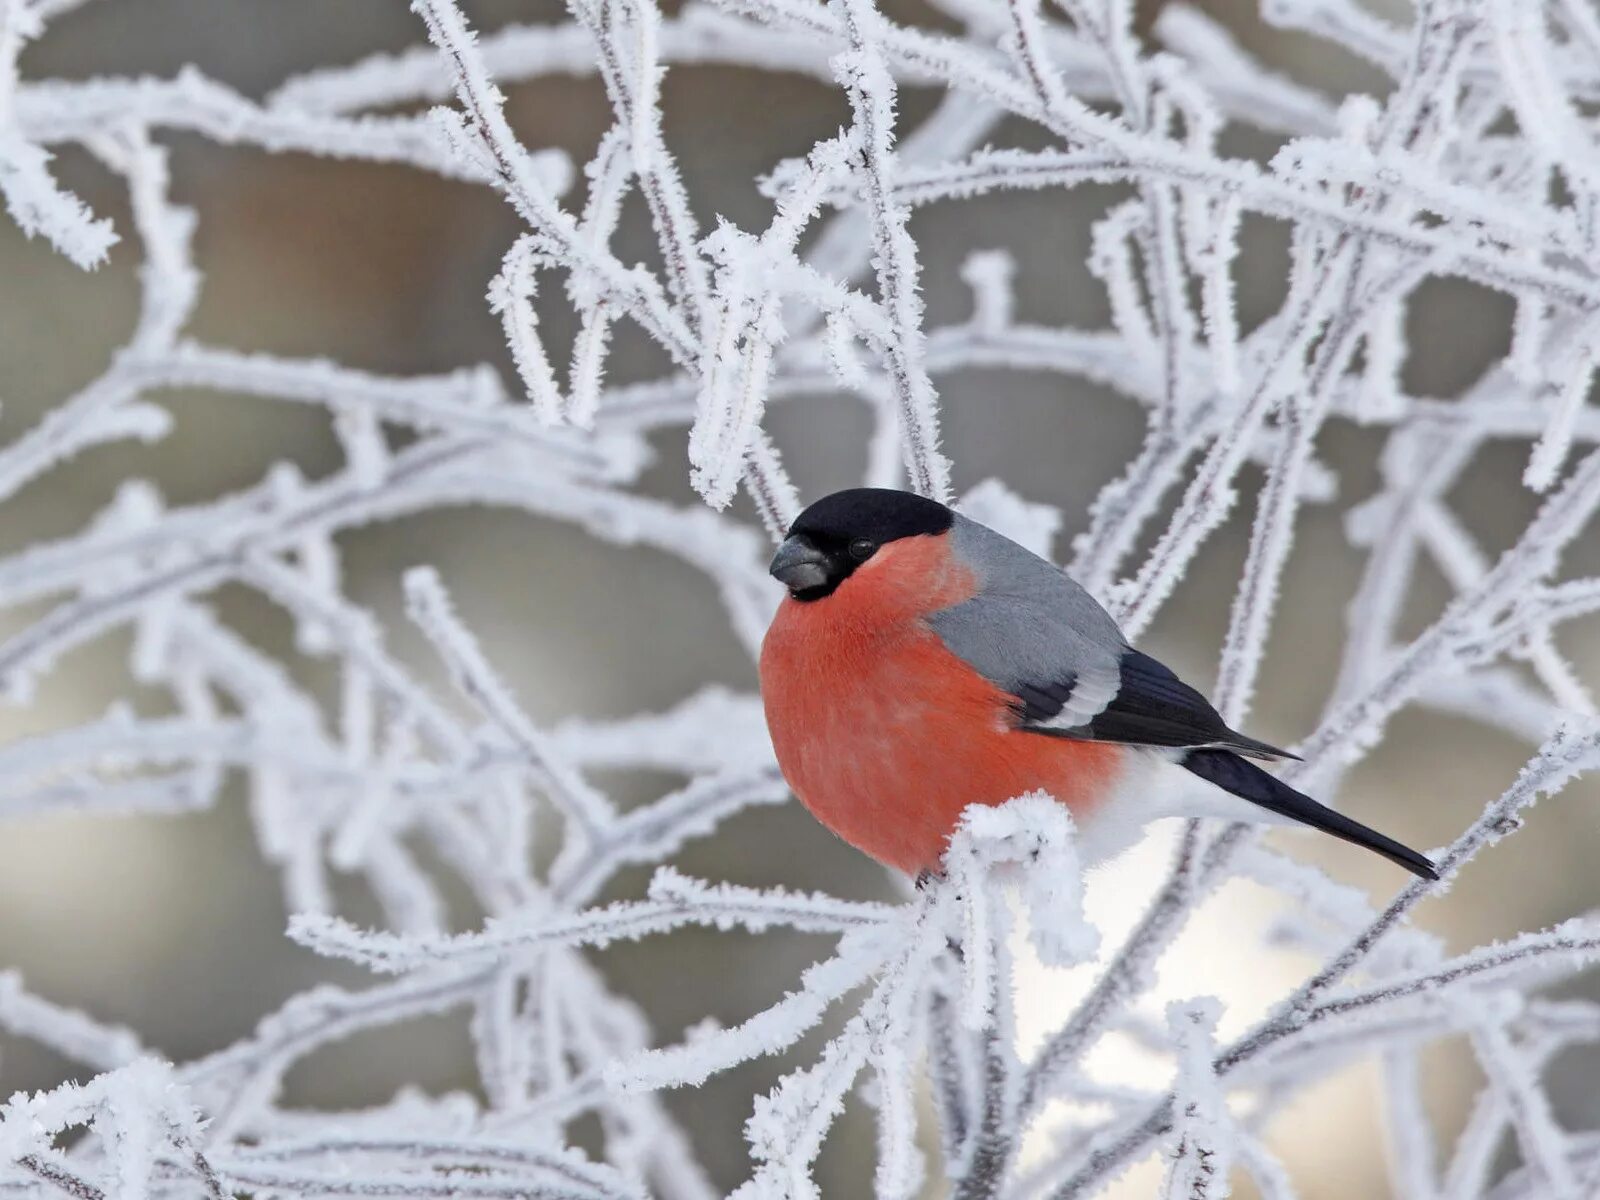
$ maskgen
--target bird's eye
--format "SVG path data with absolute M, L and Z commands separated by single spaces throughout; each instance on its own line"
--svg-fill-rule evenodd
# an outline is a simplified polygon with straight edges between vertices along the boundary
M 876 543 L 868 539 L 855 539 L 848 545 L 848 552 L 853 559 L 858 562 L 865 561 L 873 555 L 878 547 Z

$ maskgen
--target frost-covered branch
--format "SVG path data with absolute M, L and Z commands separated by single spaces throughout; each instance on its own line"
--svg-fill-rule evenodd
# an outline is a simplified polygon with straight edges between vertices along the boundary
M 876 1125 L 875 1194 L 903 1198 L 944 1182 L 961 1198 L 1089 1195 L 1142 1155 L 1161 1154 L 1165 1196 L 1222 1196 L 1239 1170 L 1271 1198 L 1292 1196 L 1295 1164 L 1271 1145 L 1273 1113 L 1358 1058 L 1380 1061 L 1396 1186 L 1449 1197 L 1581 1195 L 1600 1179 L 1600 1135 L 1557 1102 L 1545 1075 L 1559 1053 L 1600 1042 L 1595 1006 L 1541 994 L 1595 964 L 1600 938 L 1589 916 L 1458 951 L 1413 926 L 1475 860 L 1600 759 L 1586 647 L 1600 586 L 1580 551 L 1600 509 L 1600 258 L 1600 24 L 1583 0 L 1420 0 L 1407 25 L 1347 0 L 1283 0 L 1263 16 L 1369 62 L 1390 82 L 1383 97 L 1327 95 L 1262 62 L 1197 6 L 1166 5 L 1146 42 L 1126 0 L 937 0 L 935 18 L 862 0 L 571 1 L 565 20 L 473 31 L 455 0 L 416 0 L 417 45 L 292 74 L 256 100 L 201 63 L 168 77 L 31 78 L 29 55 L 82 0 L 0 0 L 0 197 L 11 222 L 79 268 L 138 259 L 137 319 L 99 373 L 0 442 L 0 503 L 71 472 L 94 447 L 165 438 L 190 418 L 167 395 L 212 392 L 325 412 L 340 462 L 313 478 L 282 462 L 235 490 L 169 503 L 151 481 L 128 477 L 94 519 L 0 556 L 0 683 L 12 705 L 47 694 L 76 650 L 126 636 L 126 699 L 108 712 L 36 723 L 0 748 L 0 817 L 180 815 L 245 798 L 261 859 L 277 871 L 294 940 L 383 975 L 364 987 L 317 986 L 291 997 L 246 1036 L 185 1064 L 158 1063 L 135 1032 L 47 998 L 15 971 L 0 973 L 0 1029 L 81 1063 L 92 1078 L 11 1101 L 0 1114 L 0 1189 L 78 1198 L 268 1194 L 709 1198 L 715 1188 L 659 1090 L 696 1087 L 754 1057 L 783 1057 L 778 1084 L 749 1104 L 747 1198 L 816 1196 L 819 1150 L 859 1094 Z M 668 555 L 704 579 L 736 644 L 754 658 L 777 596 L 762 561 L 806 499 L 784 464 L 807 449 L 772 412 L 852 396 L 866 412 L 860 480 L 946 499 L 1041 553 L 1075 527 L 1069 567 L 1138 636 L 1153 626 L 1230 519 L 1249 518 L 1211 695 L 1229 722 L 1246 722 L 1281 638 L 1279 597 L 1299 566 L 1308 512 L 1335 512 L 1360 571 L 1320 718 L 1297 731 L 1288 780 L 1328 798 L 1408 708 L 1427 708 L 1540 749 L 1467 828 L 1432 830 L 1444 884 L 1413 883 L 1383 903 L 1259 844 L 1247 826 L 1188 822 L 1130 934 L 1104 947 L 1085 919 L 1074 823 L 1041 794 L 966 814 L 939 879 L 897 905 L 688 877 L 673 859 L 745 810 L 786 800 L 755 695 L 707 685 L 660 712 L 534 719 L 563 681 L 518 678 L 433 566 L 404 576 L 410 631 L 347 578 L 350 532 L 447 508 L 494 506 L 564 524 L 596 541 Z M 211 340 L 194 212 L 169 145 L 389 164 L 394 187 L 423 174 L 499 195 L 520 224 L 480 283 L 508 359 L 396 376 L 314 355 L 265 354 Z M 1125 463 L 1090 463 L 1063 443 L 1059 469 L 1105 481 L 1082 521 L 992 479 L 967 488 L 950 414 L 1008 419 L 989 381 L 1032 374 L 1137 414 L 1144 436 Z M 709 208 L 665 80 L 728 66 L 834 89 L 844 124 L 763 163 L 748 229 Z M 596 958 L 609 944 L 696 930 L 813 938 L 819 958 L 728 1028 L 653 1029 Z M 1238 878 L 1290 906 L 1263 946 L 1315 960 L 1254 1027 L 1224 1039 L 1216 1000 L 1160 993 L 1157 967 L 1221 886 Z M 466 1014 L 479 1098 L 403 1091 L 369 1109 L 334 1113 L 286 1103 L 285 1075 L 342 1040 L 442 1011 Z M 1102 322 L 1070 326 L 1034 312 L 1025 242 L 988 236 L 1000 196 L 1071 193 L 1092 224 L 1080 286 L 1105 302 Z M 1505 297 L 1507 351 L 1458 395 L 1417 392 L 1412 320 L 1452 280 Z M 578 154 L 533 144 L 504 89 L 595 78 L 597 142 Z M 1453 1038 L 1485 1077 L 1460 1137 L 1448 1143 L 1423 1104 L 1424 1051 Z M 1093 975 L 1076 1005 L 1052 1005 L 1038 1050 L 1019 1050 L 1018 985 L 1031 958 Z M 294 628 L 293 654 L 325 665 L 324 689 L 229 626 L 224 588 L 262 597 Z M 1493 445 L 1514 450 L 1532 515 L 1507 531 L 1466 502 Z M 86 154 L 128 196 L 121 228 L 68 190 L 54 154 Z M 1288 245 L 1265 316 L 1239 303 L 1269 227 Z M 607 790 L 613 770 L 667 772 L 658 796 L 629 807 Z M 1126 1039 L 1161 1069 L 1138 1086 L 1095 1065 Z M 660 500 L 655 455 L 685 460 L 695 502 Z M 1377 469 L 1367 474 L 1331 434 L 1356 428 Z M 971 232 L 952 260 L 928 228 Z M 943 295 L 948 260 L 971 294 Z M 919 1130 L 925 1088 L 939 1131 Z M 743 487 L 757 520 L 728 508 Z

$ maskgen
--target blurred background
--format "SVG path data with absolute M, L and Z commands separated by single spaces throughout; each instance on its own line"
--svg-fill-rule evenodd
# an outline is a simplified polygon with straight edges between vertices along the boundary
M 206 277 L 193 335 L 232 348 L 327 358 L 384 373 L 434 372 L 485 360 L 515 378 L 483 293 L 519 226 L 490 191 L 408 170 L 226 148 L 189 135 L 169 135 L 176 201 L 199 211 L 197 258 Z M 173 1059 L 193 1058 L 246 1034 L 261 1016 L 317 979 L 363 980 L 288 944 L 278 879 L 257 857 L 238 785 L 216 811 L 168 819 L 57 818 L 8 822 L 0 836 L 0 966 L 17 967 L 37 992 L 134 1028 Z M 710 681 L 750 692 L 756 678 L 704 580 L 678 561 L 601 545 L 568 528 L 515 513 L 463 509 L 367 528 L 341 537 L 352 596 L 389 619 L 393 645 L 437 680 L 430 656 L 397 613 L 401 571 L 431 561 L 529 710 L 542 720 L 663 708 Z M 422 42 L 422 26 L 398 0 L 100 0 L 63 15 L 21 58 L 24 78 L 173 74 L 187 63 L 255 98 L 296 72 Z M 314 408 L 219 393 L 155 394 L 178 418 L 164 442 L 96 448 L 15 498 L 0 529 L 3 551 L 79 529 L 128 477 L 150 477 L 174 505 L 253 484 L 274 460 L 291 460 L 313 479 L 340 463 L 326 416 Z M 1138 447 L 1144 423 L 1138 407 L 1081 381 L 1008 372 L 942 378 L 946 442 L 960 491 L 994 475 L 1065 514 L 1058 554 L 1086 524 L 1086 505 Z M 128 235 L 99 272 L 84 273 L 0 220 L 0 436 L 9 440 L 101 370 L 133 327 L 139 245 Z M 753 181 L 847 119 L 841 95 L 817 82 L 737 68 L 673 68 L 665 86 L 666 126 L 703 228 L 717 216 L 759 230 L 771 214 Z M 1105 325 L 1105 297 L 1084 266 L 1092 222 L 1124 193 L 1087 187 L 921 208 L 914 219 L 931 322 L 964 318 L 970 302 L 957 270 L 972 249 L 1004 246 L 1017 255 L 1019 314 L 1032 321 Z M 1304 512 L 1251 730 L 1271 742 L 1291 743 L 1311 728 L 1333 676 L 1360 557 L 1343 539 L 1342 509 L 1374 491 L 1379 433 L 1333 424 L 1318 449 L 1340 474 L 1341 501 Z M 1340 807 L 1421 848 L 1446 842 L 1512 779 L 1532 747 L 1476 724 L 1408 711 L 1345 784 Z M 1581 783 L 1539 809 L 1526 830 L 1473 866 L 1445 901 L 1426 904 L 1418 920 L 1458 947 L 1550 923 L 1600 902 L 1594 784 Z M 645 1007 L 664 1041 L 707 1014 L 732 1022 L 776 999 L 820 948 L 802 937 L 693 933 L 605 951 L 606 975 Z M 748 812 L 677 858 L 690 874 L 875 898 L 895 894 L 880 870 L 831 838 L 793 804 Z M 1225 891 L 1163 968 L 1162 997 L 1216 992 L 1230 1003 L 1224 1036 L 1253 1020 L 1308 964 L 1256 946 L 1274 913 L 1266 893 L 1239 884 Z M 332 1106 L 372 1103 L 408 1081 L 434 1092 L 474 1086 L 464 1019 L 439 1019 L 337 1045 L 295 1070 L 287 1099 Z M 1374 1075 L 1359 1068 L 1304 1095 L 1273 1128 L 1305 1197 L 1385 1196 Z M 1432 284 L 1411 310 L 1405 385 L 1412 393 L 1455 396 L 1508 347 L 1510 302 L 1464 284 Z M 1143 643 L 1203 689 L 1211 682 L 1260 474 L 1247 468 L 1245 497 Z M 859 480 L 869 424 L 861 405 L 845 398 L 812 398 L 776 407 L 770 424 L 807 499 Z M 0 737 L 68 725 L 138 693 L 125 672 L 127 639 L 115 635 L 71 655 L 30 706 L 0 710 Z M 1250 0 L 1200 4 L 1268 64 L 1333 93 L 1386 91 L 1386 76 L 1324 43 L 1264 26 Z M 788 1060 L 747 1065 L 674 1102 L 719 1182 L 731 1188 L 747 1170 L 741 1123 Z M 510 117 L 529 147 L 562 147 L 582 164 L 611 119 L 599 81 L 558 77 L 510 90 Z M 1485 451 L 1454 501 L 1488 550 L 1506 546 L 1536 506 L 1520 483 L 1525 447 Z M 296 654 L 289 620 L 258 595 L 225 588 L 213 602 L 229 623 L 328 696 L 332 672 Z M 1095 877 L 1093 909 L 1109 935 L 1129 922 L 1166 864 L 1167 830 Z M 1278 304 L 1286 261 L 1284 229 L 1247 224 L 1241 299 L 1246 328 Z M 1402 883 L 1390 865 L 1332 842 L 1275 833 L 1276 844 L 1383 899 Z M 831 1141 L 822 1168 L 824 1195 L 863 1196 L 872 1154 L 870 1121 L 854 1111 Z M 1476 1076 L 1448 1044 L 1430 1063 L 1430 1099 L 1444 1130 L 1459 1125 Z M 127 199 L 87 156 L 67 150 L 56 164 L 65 183 L 128 231 Z M 0 1043 L 0 1082 L 6 1092 L 52 1086 L 71 1069 L 29 1043 Z M 1035 974 L 1020 1003 L 1030 1037 L 1051 1025 L 1084 981 Z M 1562 1116 L 1600 1120 L 1599 1063 L 1574 1061 L 1559 1068 Z M 691 503 L 680 429 L 658 436 L 647 491 Z M 465 5 L 478 27 L 560 17 L 553 4 L 499 0 Z M 1575 624 L 1562 646 L 1587 678 L 1600 677 L 1600 627 Z M 1418 629 L 1448 597 L 1426 574 L 1408 602 Z M 625 338 L 612 377 L 645 377 L 660 365 Z M 630 208 L 619 243 L 623 260 L 647 254 L 648 228 Z M 1229 129 L 1228 151 L 1264 159 L 1276 143 L 1258 132 Z M 641 801 L 671 781 L 632 776 L 599 781 Z M 1600 572 L 1600 537 L 1575 546 L 1574 571 Z M 904 116 L 918 120 L 935 96 L 907 87 Z M 1130 1059 L 1107 1067 L 1154 1084 L 1149 1065 Z M 1035 134 L 1004 126 L 999 141 L 1031 143 Z M 938 15 L 901 6 L 895 14 L 937 25 Z M 623 878 L 618 895 L 642 890 L 643 870 Z M 1147 28 L 1162 4 L 1143 0 L 1139 18 Z M 1409 21 L 1400 0 L 1370 6 Z M 1150 1177 L 1134 1176 L 1128 1195 L 1150 1194 Z

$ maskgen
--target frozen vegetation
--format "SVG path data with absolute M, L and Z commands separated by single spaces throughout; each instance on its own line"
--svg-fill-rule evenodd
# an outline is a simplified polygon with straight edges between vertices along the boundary
M 1600 580 L 1563 574 L 1563 554 L 1600 509 L 1600 414 L 1588 401 L 1600 340 L 1600 16 L 1589 0 L 1419 0 L 1403 24 L 1347 0 L 1265 0 L 1266 20 L 1342 46 L 1392 78 L 1384 98 L 1325 96 L 1255 62 L 1196 6 L 1167 5 L 1149 36 L 1134 34 L 1127 0 L 936 0 L 940 30 L 894 23 L 865 0 L 691 0 L 665 16 L 648 0 L 571 0 L 567 22 L 474 32 L 453 0 L 418 0 L 415 49 L 293 76 L 258 103 L 190 68 L 168 78 L 21 79 L 18 52 L 82 0 L 0 0 L 0 189 L 12 221 L 88 270 L 123 239 L 142 256 L 140 321 L 102 375 L 0 445 L 0 500 L 100 443 L 162 438 L 175 418 L 146 394 L 196 388 L 327 407 L 344 466 L 316 480 L 281 465 L 246 490 L 176 507 L 138 478 L 90 526 L 0 560 L 0 604 L 21 614 L 0 648 L 0 684 L 15 705 L 74 648 L 127 629 L 138 684 L 170 694 L 170 716 L 124 710 L 0 747 L 0 812 L 191 813 L 242 773 L 261 855 L 280 872 L 290 938 L 371 969 L 370 985 L 304 991 L 239 1041 L 192 1062 L 161 1062 L 133 1032 L 57 1006 L 12 973 L 0 982 L 0 1025 L 82 1063 L 90 1082 L 11 1100 L 0 1113 L 0 1188 L 92 1200 L 154 1196 L 709 1197 L 716 1192 L 661 1095 L 794 1044 L 834 1012 L 838 1034 L 749 1108 L 747 1198 L 816 1196 L 812 1164 L 843 1106 L 865 1096 L 878 1127 L 875 1194 L 902 1198 L 947 1179 L 958 1197 L 1090 1197 L 1139 1159 L 1161 1157 L 1167 1198 L 1223 1197 L 1242 1172 L 1270 1200 L 1297 1194 L 1264 1129 L 1288 1098 L 1360 1058 L 1380 1059 L 1395 1190 L 1411 1197 L 1572 1198 L 1600 1193 L 1600 1130 L 1563 1126 L 1544 1089 L 1547 1064 L 1569 1047 L 1600 1041 L 1600 1003 L 1547 993 L 1600 958 L 1600 923 L 1588 916 L 1461 951 L 1409 926 L 1411 913 L 1600 757 L 1600 713 L 1559 644 L 1565 624 L 1600 610 Z M 941 379 L 974 367 L 1087 378 L 1144 409 L 1144 445 L 1100 495 L 1064 563 L 1138 638 L 1238 502 L 1241 470 L 1264 470 L 1213 694 L 1231 724 L 1246 722 L 1296 525 L 1307 505 L 1336 505 L 1365 564 L 1321 717 L 1299 737 L 1288 779 L 1328 797 L 1401 709 L 1427 705 L 1526 739 L 1521 776 L 1485 785 L 1480 817 L 1437 851 L 1442 883 L 1411 882 L 1380 907 L 1237 827 L 1191 823 L 1131 935 L 1107 944 L 1085 920 L 1070 820 L 1038 795 L 970 814 L 952 848 L 948 881 L 885 905 L 687 877 L 670 864 L 677 849 L 744 807 L 785 802 L 754 696 L 707 688 L 665 712 L 539 728 L 452 607 L 448 579 L 422 568 L 405 577 L 410 613 L 462 695 L 425 687 L 342 583 L 337 535 L 364 524 L 464 503 L 510 507 L 684 559 L 715 586 L 733 638 L 754 654 L 776 597 L 763 561 L 800 500 L 763 425 L 767 406 L 831 390 L 860 398 L 875 422 L 866 480 L 955 500 L 940 437 Z M 516 365 L 402 378 L 196 341 L 195 214 L 172 203 L 165 138 L 177 131 L 233 146 L 394 163 L 492 189 L 525 226 L 484 291 Z M 1015 308 L 1005 254 L 971 246 L 969 318 L 932 325 L 921 302 L 914 211 L 1006 189 L 1071 189 L 1092 181 L 1124 188 L 1096 225 L 1090 263 L 1112 317 L 1102 329 L 1028 324 Z M 763 178 L 771 219 L 743 229 L 694 211 L 660 118 L 663 72 L 726 62 L 826 80 L 848 99 L 849 123 Z M 826 934 L 832 947 L 772 1006 L 732 1028 L 653 1029 L 592 963 L 592 949 L 689 925 Z M 1238 874 L 1291 897 L 1302 918 L 1283 934 L 1322 963 L 1243 1036 L 1219 1041 L 1214 999 L 1149 1003 L 1153 966 L 1206 896 Z M 321 1113 L 280 1103 L 285 1072 L 352 1034 L 447 1010 L 470 1011 L 482 1100 L 407 1091 L 369 1111 Z M 1407 310 L 1425 282 L 1464 278 L 1515 302 L 1512 350 L 1460 396 L 1407 394 Z M 615 118 L 586 163 L 520 140 L 504 114 L 502 87 L 574 73 L 599 75 Z M 224 583 L 255 589 L 293 616 L 302 651 L 337 663 L 343 687 L 331 711 L 212 614 L 207 596 Z M 1509 441 L 1542 503 L 1508 549 L 1488 551 L 1451 502 L 1478 453 Z M 1045 963 L 1097 962 L 1097 982 L 1027 1057 L 1017 1051 L 1012 972 L 1022 918 Z M 1419 1053 L 1444 1038 L 1468 1044 L 1484 1079 L 1460 1138 L 1444 1138 L 1419 1098 Z M 1235 314 L 1240 227 L 1260 220 L 1290 231 L 1282 304 L 1247 329 Z M 125 183 L 133 219 L 116 229 L 57 182 L 51 149 L 81 147 Z M 1378 490 L 1352 495 L 1318 454 L 1319 433 L 1343 422 L 1381 434 Z M 993 481 L 959 501 L 1032 546 L 1046 545 L 1061 515 Z M 1110 1036 L 1133 1038 L 1169 1065 L 1157 1090 L 1106 1083 L 1082 1064 Z M 638 489 L 649 435 L 669 428 L 702 504 L 678 507 Z M 676 771 L 684 784 L 646 806 L 620 809 L 589 776 L 631 766 Z M 644 382 L 607 380 L 613 331 L 642 329 L 671 366 Z M 646 205 L 660 251 L 645 265 L 618 258 L 612 239 L 628 197 Z M 1443 576 L 1454 596 L 1425 628 L 1402 633 L 1400 605 L 1420 571 Z M 332 875 L 362 877 L 386 918 L 372 929 L 338 912 Z M 482 910 L 481 929 L 449 929 L 438 871 L 457 875 Z M 1253 126 L 1282 140 L 1265 164 L 1218 148 L 1225 125 Z M 553 346 L 533 303 L 543 293 L 571 305 L 576 335 Z M 599 903 L 617 871 L 659 863 L 644 898 Z M 935 89 L 941 99 L 915 124 L 896 116 L 901 89 Z M 994 147 L 1003 118 L 1036 125 L 1041 149 Z M 571 1148 L 572 1124 L 599 1113 L 599 1153 Z M 762 524 L 726 513 L 743 488 Z M 7 304 L 26 303 L 26 280 L 3 280 Z

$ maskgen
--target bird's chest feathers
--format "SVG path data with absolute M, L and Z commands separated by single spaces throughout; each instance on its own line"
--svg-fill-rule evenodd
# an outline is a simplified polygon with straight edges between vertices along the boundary
M 885 547 L 883 563 L 868 563 L 831 596 L 808 604 L 785 599 L 763 645 L 761 668 L 764 701 L 775 747 L 791 783 L 809 805 L 825 805 L 831 795 L 874 793 L 936 754 L 939 745 L 999 733 L 1010 719 L 1009 698 L 962 663 L 928 626 L 922 614 L 968 598 L 975 588 L 971 574 L 945 557 L 932 555 L 934 539 L 913 539 L 910 544 Z
M 885 636 L 844 629 L 819 640 L 807 638 L 805 647 L 768 656 L 774 686 L 767 687 L 769 715 L 775 718 L 775 735 L 793 739 L 798 750 L 807 741 L 834 748 L 830 756 L 835 769 L 846 768 L 839 751 L 848 747 L 853 758 L 895 751 L 904 737 L 918 740 L 953 707 L 962 707 L 963 692 L 979 691 L 994 708 L 993 689 L 986 685 L 974 689 L 933 632 L 924 626 Z M 806 745 L 806 758 L 818 752 Z

